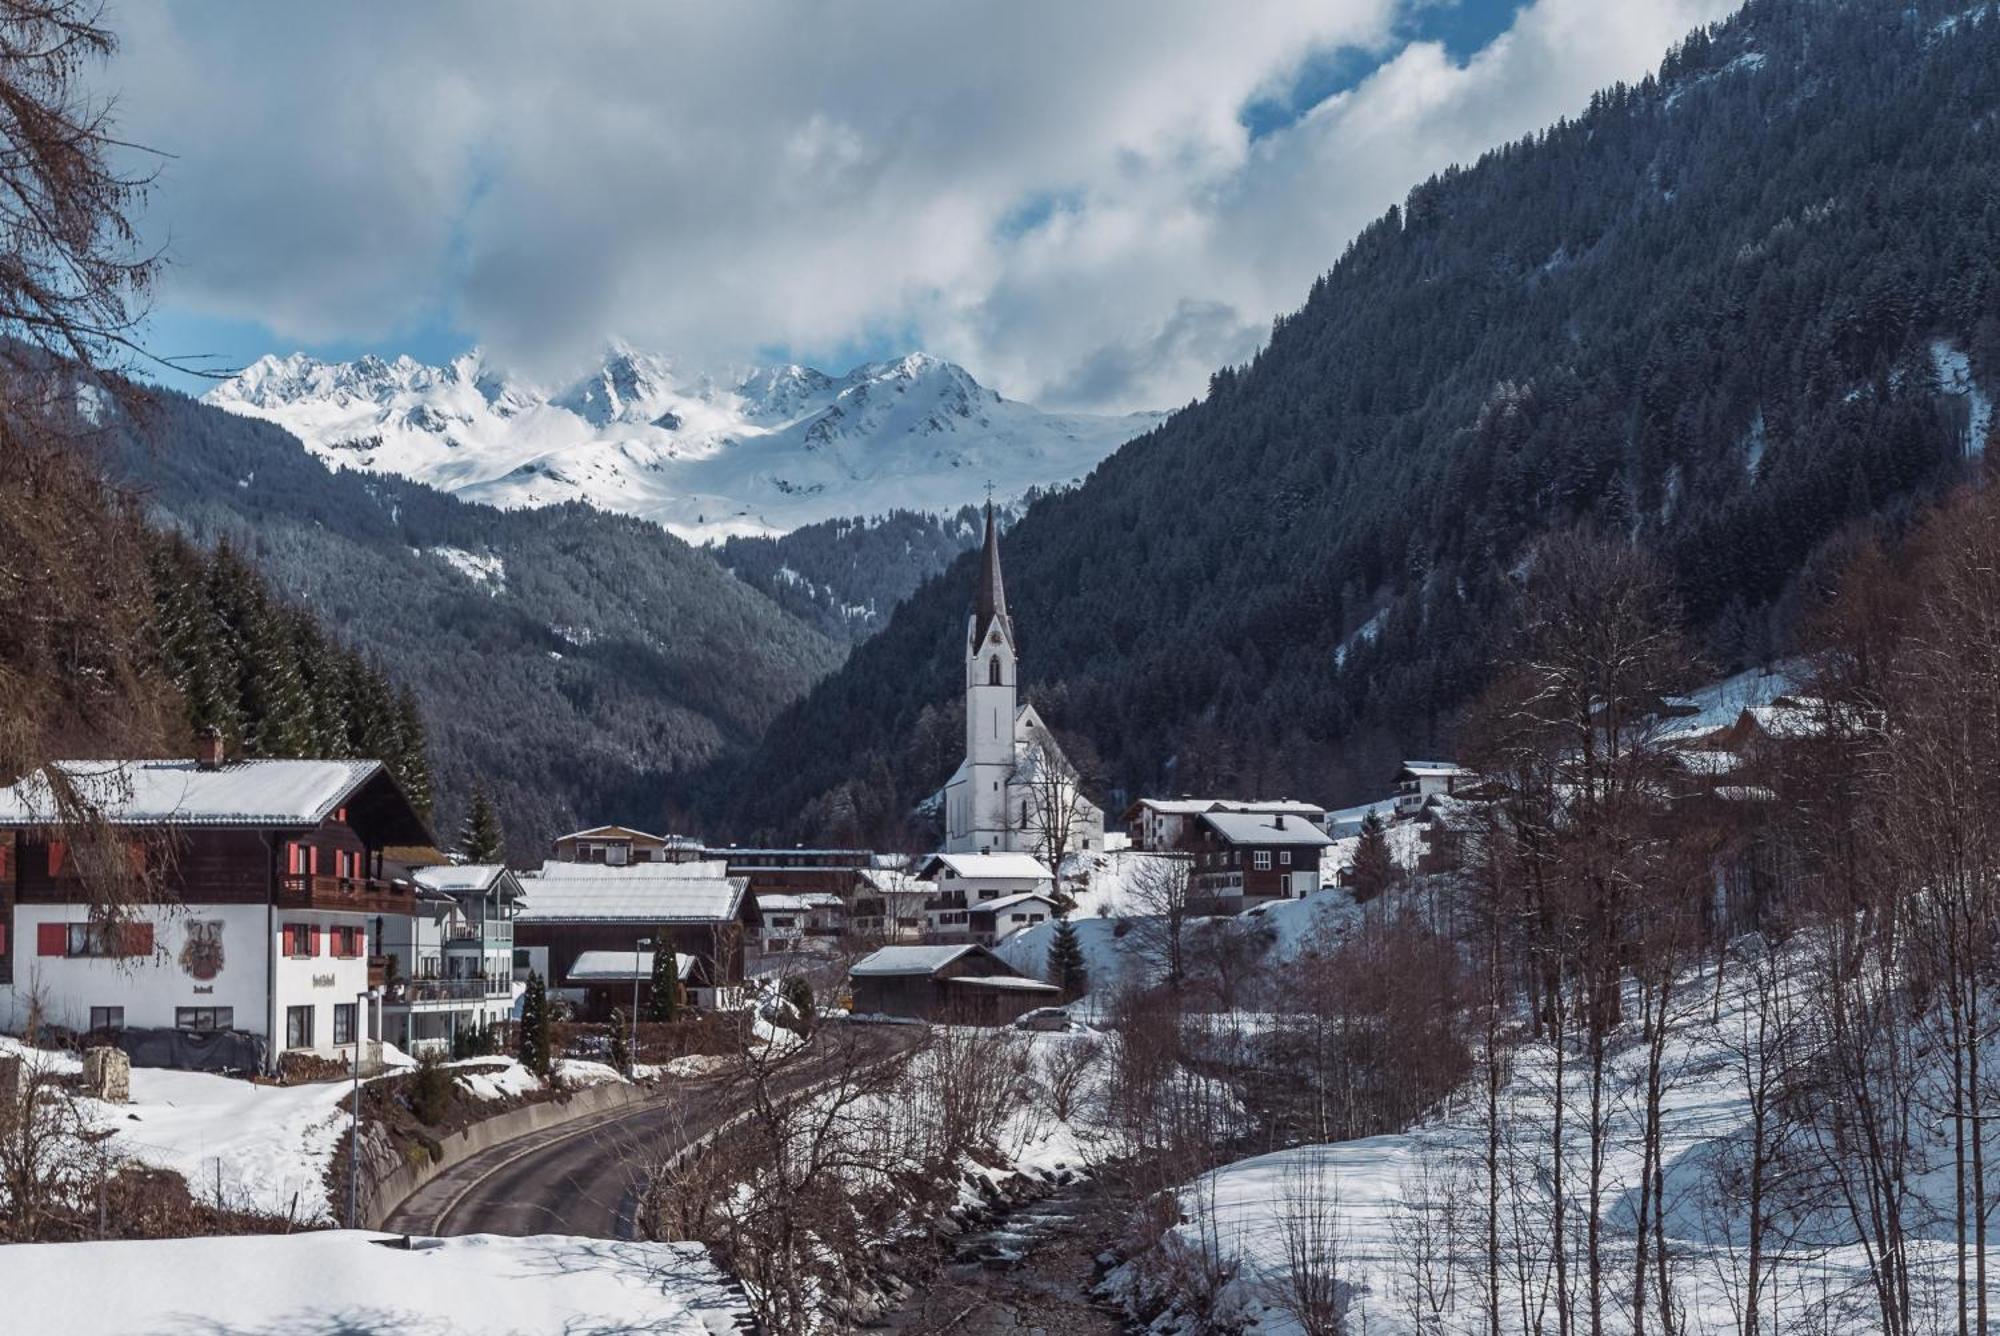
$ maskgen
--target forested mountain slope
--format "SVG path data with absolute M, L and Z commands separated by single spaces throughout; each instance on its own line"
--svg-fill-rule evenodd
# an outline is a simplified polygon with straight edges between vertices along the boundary
M 1585 522 L 1627 533 L 1662 555 L 1720 670 L 1786 637 L 1802 571 L 1855 521 L 1893 522 L 1965 469 L 1984 444 L 2000 374 L 2000 16 L 1958 0 L 1761 0 L 1668 55 L 1657 78 L 1603 92 L 1581 116 L 1427 182 L 1357 238 L 1250 365 L 1218 372 L 1206 397 L 1105 461 L 1082 486 L 1036 503 L 1010 533 L 1004 555 L 1029 690 L 1053 721 L 1094 741 L 1112 799 L 1142 788 L 1293 791 L 1337 800 L 1380 788 L 1398 750 L 1446 747 L 1452 711 L 1485 680 L 1507 616 L 1513 573 L 1538 535 Z M 907 811 L 956 761 L 932 744 L 956 694 L 973 565 L 964 560 L 923 588 L 831 678 L 778 720 L 751 761 L 717 780 L 715 809 L 749 831 Z
M 572 504 L 509 513 L 465 503 L 404 479 L 326 469 L 281 428 L 161 392 L 124 455 L 155 517 L 208 546 L 224 540 L 251 560 L 281 594 L 309 606 L 321 623 L 415 694 L 429 731 L 438 800 L 436 829 L 447 840 L 457 828 L 476 779 L 493 794 L 514 857 L 539 859 L 553 835 L 587 822 L 619 820 L 655 826 L 663 820 L 673 778 L 759 736 L 775 714 L 839 661 L 841 649 L 657 525 Z

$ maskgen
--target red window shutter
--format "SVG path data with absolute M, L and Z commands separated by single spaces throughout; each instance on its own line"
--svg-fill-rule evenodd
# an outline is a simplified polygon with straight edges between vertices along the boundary
M 123 925 L 121 945 L 122 949 L 121 954 L 130 957 L 151 955 L 154 948 L 154 925 L 149 922 L 135 922 Z
M 307 870 L 310 874 L 317 875 L 319 871 L 319 850 L 317 846 L 309 846 L 307 850 L 308 864 Z
M 66 844 L 61 841 L 52 841 L 47 845 L 48 863 L 48 876 L 53 877 L 60 876 L 66 859 Z
M 8 925 L 4 922 L 0 922 L 0 956 L 4 956 L 8 950 Z
M 147 852 L 143 842 L 133 841 L 127 844 L 127 855 L 132 875 L 136 878 L 142 879 L 146 876 L 148 868 Z
M 44 922 L 37 925 L 37 956 L 62 956 L 66 954 L 67 924 Z
M 321 940 L 321 929 L 319 925 L 311 925 L 308 929 L 308 949 L 306 954 L 315 957 L 320 956 Z
M 361 956 L 366 954 L 365 944 L 366 938 L 365 928 L 357 927 L 353 930 L 354 955 Z
M 287 846 L 286 865 L 288 875 L 299 875 L 302 871 L 301 846 L 296 842 L 288 842 Z

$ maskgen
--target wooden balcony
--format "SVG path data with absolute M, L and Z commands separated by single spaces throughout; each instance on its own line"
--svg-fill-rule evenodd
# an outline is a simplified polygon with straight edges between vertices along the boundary
M 406 915 L 412 913 L 415 905 L 413 887 L 408 884 L 374 879 L 312 875 L 284 875 L 279 880 L 277 902 L 280 907 L 294 909 Z

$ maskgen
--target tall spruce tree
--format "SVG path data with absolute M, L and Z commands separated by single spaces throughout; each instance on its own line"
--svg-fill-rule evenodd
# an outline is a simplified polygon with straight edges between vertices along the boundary
M 495 811 L 483 787 L 475 788 L 469 812 L 459 837 L 459 851 L 470 863 L 483 864 L 501 862 L 504 857 L 504 842 Z
M 1397 871 L 1386 837 L 1386 826 L 1372 809 L 1364 816 L 1353 866 L 1353 895 L 1357 903 L 1366 903 L 1380 896 L 1394 884 Z
M 539 973 L 531 971 L 524 996 L 515 1056 L 524 1066 L 543 1078 L 549 1074 L 552 1057 L 552 1023 L 544 981 Z
M 668 941 L 665 930 L 656 930 L 654 937 L 655 945 L 650 986 L 651 990 L 644 1017 L 649 1022 L 674 1022 L 679 1016 L 678 958 Z
M 1065 1001 L 1075 1000 L 1089 990 L 1088 973 L 1078 931 L 1067 914 L 1058 919 L 1047 954 L 1047 980 L 1059 988 Z

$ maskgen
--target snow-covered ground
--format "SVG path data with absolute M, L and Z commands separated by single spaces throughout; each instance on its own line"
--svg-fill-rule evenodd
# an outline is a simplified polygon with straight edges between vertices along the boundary
M 444 366 L 369 358 L 331 365 L 300 355 L 262 358 L 205 396 L 211 405 L 278 423 L 329 465 L 405 476 L 471 500 L 512 508 L 576 501 L 653 520 L 692 541 L 787 531 L 818 520 L 883 514 L 896 508 L 945 513 L 982 499 L 990 482 L 1006 498 L 1080 478 L 1120 444 L 1157 424 L 1160 414 L 1105 416 L 1051 413 L 1000 397 L 955 365 L 921 354 L 858 367 L 838 378 L 800 365 L 760 369 L 723 381 L 685 375 L 669 359 L 614 344 L 599 367 L 570 385 L 550 390 L 513 378 L 471 353 Z M 439 547 L 433 554 L 496 593 L 505 577 L 497 562 L 477 554 Z
M 1420 1221 L 1459 1230 L 1457 1271 L 1445 1273 L 1472 1331 L 1481 1322 L 1478 1226 L 1468 1219 L 1483 1191 L 1484 1124 L 1478 1092 L 1467 1090 L 1429 1123 L 1404 1133 L 1279 1151 L 1228 1164 L 1182 1189 L 1184 1219 L 1169 1246 L 1187 1256 L 1208 1252 L 1241 1269 L 1223 1289 L 1222 1314 L 1250 1331 L 1292 1336 L 1303 1330 L 1276 1300 L 1291 1269 L 1287 1242 L 1309 1228 L 1314 1208 L 1330 1211 L 1332 1248 L 1353 1295 L 1348 1328 L 1391 1336 L 1434 1330 L 1416 1321 L 1422 1254 Z M 1713 973 L 1689 976 L 1679 991 L 1664 1064 L 1663 1157 L 1669 1243 L 1689 1332 L 1733 1331 L 1744 1263 L 1740 1142 L 1750 1119 L 1741 1056 L 1755 1013 L 1747 971 L 1737 966 L 1717 990 Z M 1530 1305 L 1554 1303 L 1548 1290 L 1548 1151 L 1555 1103 L 1551 1049 L 1527 1042 L 1515 1052 L 1502 1098 L 1509 1132 L 1502 1158 L 1511 1164 L 1502 1250 L 1540 1251 Z M 1791 1242 L 1766 1288 L 1766 1329 L 1784 1330 L 1803 1306 L 1835 1301 L 1835 1330 L 1870 1330 L 1864 1251 L 1838 1220 L 1824 1220 Z M 1606 1308 L 1623 1312 L 1642 1159 L 1642 1046 L 1626 1039 L 1612 1055 L 1603 1218 L 1612 1261 Z M 1914 1174 L 1913 1191 L 1936 1206 L 1938 1222 L 1912 1250 L 1935 1274 L 1918 1276 L 1919 1287 L 1941 1281 L 1949 1249 L 1949 1164 Z M 1566 1154 L 1577 1211 L 1586 1154 L 1582 1082 L 1572 1057 Z M 1157 1254 L 1121 1265 L 1111 1278 L 1111 1291 L 1142 1307 L 1157 1296 Z M 1918 1165 L 1950 1160 L 1941 1129 L 1919 1130 Z M 1520 1330 L 1521 1284 L 1505 1277 L 1504 1329 Z M 1462 1205 L 1455 1225 L 1446 1225 L 1453 1200 Z
M 73 1336 L 275 1336 L 279 1333 L 339 1333 L 344 1336 L 493 1336 L 505 1333 L 640 1332 L 708 1336 L 735 1331 L 744 1307 L 699 1245 L 624 1243 L 556 1236 L 509 1238 L 483 1235 L 419 1240 L 408 1250 L 377 1245 L 373 1233 L 335 1232 L 129 1242 L 24 1245 L 0 1248 L 0 1286 L 10 1330 Z

